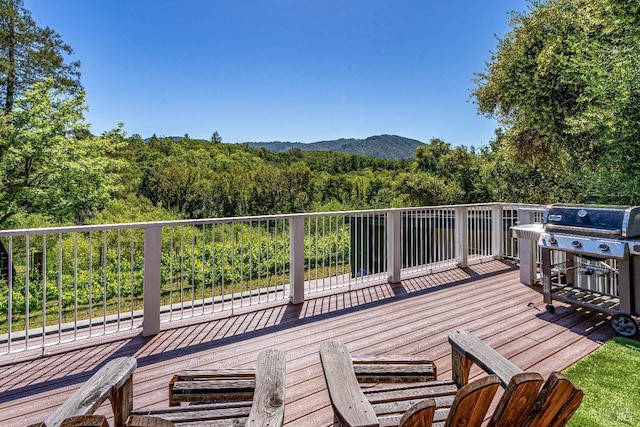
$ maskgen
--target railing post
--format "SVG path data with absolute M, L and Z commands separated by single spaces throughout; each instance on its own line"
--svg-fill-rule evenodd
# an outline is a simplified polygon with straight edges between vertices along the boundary
M 527 285 L 532 285 L 536 282 L 537 268 L 536 260 L 537 256 L 536 251 L 536 243 L 534 240 L 519 238 L 518 241 L 518 254 L 520 265 L 520 282 Z M 534 222 L 534 212 L 529 209 L 518 209 L 518 224 L 520 225 L 529 224 Z
M 143 330 L 142 335 L 146 337 L 157 334 L 160 330 L 160 308 L 161 286 L 161 260 L 162 238 L 162 227 L 158 226 L 145 227 L 144 248 L 144 265 L 143 316 Z
M 491 242 L 492 250 L 492 256 L 496 257 L 496 259 L 503 259 L 503 253 L 502 253 L 504 237 L 503 226 L 503 209 L 502 205 L 494 205 L 491 210 L 492 219 L 491 228 L 492 238 Z
M 391 283 L 399 283 L 401 280 L 402 258 L 402 238 L 401 234 L 402 212 L 399 210 L 387 211 L 386 219 L 387 258 L 388 282 Z
M 300 216 L 290 218 L 290 234 L 290 302 L 293 304 L 300 304 L 304 302 L 304 267 L 304 217 Z
M 464 206 L 455 208 L 455 249 L 456 259 L 458 267 L 463 268 L 468 267 L 469 240 L 468 225 L 468 208 Z

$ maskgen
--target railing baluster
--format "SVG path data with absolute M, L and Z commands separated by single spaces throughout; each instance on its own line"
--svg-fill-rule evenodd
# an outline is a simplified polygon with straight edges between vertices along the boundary
M 169 258 L 169 320 L 173 320 L 173 301 L 174 283 L 173 279 L 174 265 L 174 238 L 175 228 L 171 226 L 170 231 L 170 235 Z
M 74 340 L 78 339 L 77 338 L 78 328 L 78 248 L 77 233 L 74 233 L 74 242 L 73 259 L 73 278 L 74 300 L 74 319 L 73 326 Z M 119 262 L 118 267 L 119 269 Z
M 180 275 L 179 279 L 180 289 L 180 319 L 183 319 L 185 315 L 184 300 L 184 260 L 185 256 L 184 247 L 184 232 L 185 226 L 181 226 L 180 258 Z
M 42 292 L 42 335 L 42 355 L 44 355 L 44 351 L 46 344 L 47 311 L 47 267 L 46 269 L 47 261 L 47 256 L 46 258 L 47 250 L 47 235 L 43 233 L 42 237 L 43 241 L 42 246 L 42 256 L 40 270 L 41 274 Z
M 121 303 L 122 293 L 121 268 L 121 233 L 119 229 L 117 231 L 117 251 L 116 255 L 117 263 L 117 274 L 116 278 L 117 288 L 117 320 L 116 325 L 117 331 L 121 331 L 121 316 L 120 316 L 122 309 Z
M 248 238 L 249 242 L 248 246 L 249 250 L 248 263 L 248 285 L 247 287 L 249 291 L 249 305 L 253 305 L 254 290 L 253 283 L 253 250 L 254 246 L 253 241 L 253 222 L 254 221 L 250 220 L 248 226 Z M 260 291 L 258 288 L 256 290 Z
M 215 312 L 215 281 L 216 277 L 215 270 L 216 263 L 215 248 L 216 239 L 215 238 L 215 224 L 211 224 L 211 233 L 212 237 L 211 242 L 211 290 L 212 300 L 211 309 L 211 313 Z
M 135 291 L 135 277 L 134 273 L 135 257 L 135 229 L 130 229 L 131 236 L 130 251 L 130 293 L 131 297 L 130 328 L 133 329 L 134 327 L 135 299 L 134 297 Z
M 190 283 L 191 295 L 190 299 L 191 311 L 191 317 L 194 317 L 195 313 L 195 286 L 196 288 L 195 280 L 195 238 L 196 240 L 195 231 L 195 227 L 188 227 L 191 235 L 191 249 L 190 262 L 191 266 Z
M 283 218 L 280 221 L 282 227 L 282 231 L 280 237 L 281 256 L 280 258 L 282 267 L 281 282 L 281 288 L 279 292 L 283 296 L 285 292 L 286 280 L 287 275 L 286 274 L 286 251 L 287 253 L 286 246 L 286 222 Z M 278 299 L 278 293 L 274 293 L 274 300 Z
M 62 341 L 62 233 L 59 233 L 58 236 L 58 342 Z
M 225 238 L 225 223 L 220 224 L 221 232 L 221 290 L 221 310 L 225 310 L 225 297 L 226 293 L 225 284 L 225 280 L 226 276 L 225 271 L 225 262 L 226 264 L 225 249 L 226 245 L 225 244 L 226 239 Z
M 93 304 L 93 234 L 90 230 L 89 235 L 89 249 L 88 266 L 89 272 L 88 283 L 89 291 L 88 306 L 89 328 L 88 334 L 91 338 L 93 329 L 93 312 L 92 308 Z M 46 253 L 46 249 L 44 252 Z
M 8 341 L 7 350 L 10 354 L 12 350 L 12 345 L 13 339 L 12 335 L 13 329 L 13 285 L 14 281 L 13 272 L 13 237 L 9 236 L 8 240 L 7 259 L 8 292 L 7 317 L 7 322 L 8 324 L 7 329 Z
M 202 243 L 201 250 L 201 267 L 200 265 L 201 273 L 201 314 L 205 314 L 205 280 L 206 282 L 205 273 L 205 252 L 206 228 L 203 223 L 201 230 L 201 239 Z
M 236 275 L 236 232 L 235 223 L 232 223 L 231 226 L 232 235 L 231 236 L 231 272 L 230 284 L 231 288 L 231 312 L 233 316 L 235 305 L 235 300 L 236 286 L 237 284 L 235 279 Z
M 262 249 L 263 245 L 262 236 L 262 230 L 264 221 L 258 221 L 258 234 L 257 238 L 258 242 L 258 264 L 257 275 L 258 285 L 259 289 L 262 279 L 262 254 L 263 250 Z M 260 304 L 262 298 L 260 293 L 258 296 L 258 301 Z
M 29 276 L 30 268 L 30 237 L 27 234 L 25 244 L 25 262 L 26 266 L 25 273 L 25 296 L 24 294 L 25 302 L 25 323 L 24 327 L 25 333 L 25 348 L 29 349 L 29 322 L 30 314 L 29 307 L 30 303 L 29 298 L 29 284 L 30 274 Z

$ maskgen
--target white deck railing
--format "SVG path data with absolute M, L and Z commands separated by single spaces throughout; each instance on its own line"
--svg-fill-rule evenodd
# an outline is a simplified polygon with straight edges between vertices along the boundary
M 5 250 L 0 256 L 0 354 L 48 347 L 64 342 L 140 328 L 145 336 L 156 334 L 163 323 L 223 311 L 233 312 L 240 307 L 280 300 L 302 303 L 307 295 L 336 288 L 352 288 L 386 280 L 395 283 L 404 277 L 501 257 L 518 258 L 517 247 L 508 230 L 518 219 L 518 209 L 524 205 L 482 204 L 415 208 L 250 217 L 0 231 L 0 240 Z

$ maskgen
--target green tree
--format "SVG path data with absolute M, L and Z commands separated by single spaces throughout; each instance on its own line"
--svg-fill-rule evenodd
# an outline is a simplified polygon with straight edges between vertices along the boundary
M 5 112 L 9 112 L 13 109 L 15 100 L 21 96 L 30 86 L 47 78 L 53 78 L 58 89 L 72 93 L 81 89 L 80 81 L 79 62 L 65 63 L 65 57 L 73 53 L 71 47 L 63 42 L 59 34 L 47 27 L 43 28 L 39 27 L 32 18 L 30 13 L 24 6 L 22 0 L 0 0 L 0 101 Z
M 212 135 L 210 139 L 211 142 L 214 143 L 222 143 L 222 139 L 218 132 L 216 130 Z
M 395 182 L 394 189 L 398 195 L 394 202 L 394 207 L 411 206 L 430 206 L 448 204 L 460 203 L 463 197 L 462 191 L 456 183 L 448 182 L 430 173 L 417 171 L 410 173 L 400 173 Z
M 116 188 L 118 172 L 122 163 L 110 156 L 123 145 L 118 132 L 105 134 L 102 138 L 88 137 L 88 126 L 84 121 L 83 113 L 86 108 L 83 90 L 72 96 L 62 92 L 51 79 L 36 83 L 17 100 L 12 111 L 2 116 L 0 135 L 2 154 L 0 158 L 0 227 L 4 227 L 9 219 L 18 212 L 47 214 L 57 221 L 72 221 L 78 223 L 95 214 L 109 199 Z
M 421 171 L 424 172 L 438 173 L 444 169 L 446 170 L 448 166 L 442 164 L 442 159 L 451 152 L 451 145 L 438 138 L 432 138 L 427 145 L 423 146 L 417 148 L 415 158 L 416 168 Z
M 505 129 L 499 148 L 507 159 L 526 165 L 529 169 L 541 172 L 543 181 L 556 183 L 554 193 L 547 196 L 549 200 L 580 201 L 594 194 L 600 196 L 600 201 L 634 203 L 640 196 L 640 77 L 640 3 L 612 0 L 549 0 L 532 2 L 528 13 L 513 13 L 511 19 L 512 31 L 499 42 L 498 49 L 484 72 L 478 74 L 473 94 L 480 112 L 496 118 Z

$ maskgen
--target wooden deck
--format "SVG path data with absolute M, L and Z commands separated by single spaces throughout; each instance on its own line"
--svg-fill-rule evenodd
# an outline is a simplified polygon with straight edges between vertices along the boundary
M 232 316 L 222 314 L 168 327 L 154 337 L 142 338 L 137 331 L 57 346 L 43 357 L 33 353 L 0 357 L 0 426 L 22 426 L 44 419 L 103 364 L 111 358 L 126 355 L 138 357 L 138 368 L 134 375 L 134 409 L 167 404 L 167 386 L 172 374 L 182 369 L 202 367 L 252 367 L 260 351 L 266 348 L 279 348 L 285 351 L 287 367 L 285 423 L 290 426 L 327 426 L 333 424 L 333 416 L 318 354 L 320 343 L 329 339 L 340 339 L 354 355 L 400 354 L 404 355 L 427 354 L 436 361 L 439 378 L 451 378 L 450 350 L 446 335 L 452 329 L 464 329 L 476 334 L 524 370 L 537 371 L 545 377 L 555 370 L 562 370 L 592 351 L 613 335 L 606 316 L 558 302 L 555 314 L 546 313 L 540 292 L 519 283 L 517 268 L 507 262 L 494 261 L 462 269 L 456 269 L 406 280 L 397 285 L 381 284 L 347 292 L 312 296 L 303 304 L 294 306 L 280 303 L 265 307 L 246 308 Z M 108 407 L 103 406 L 98 413 L 110 414 Z

